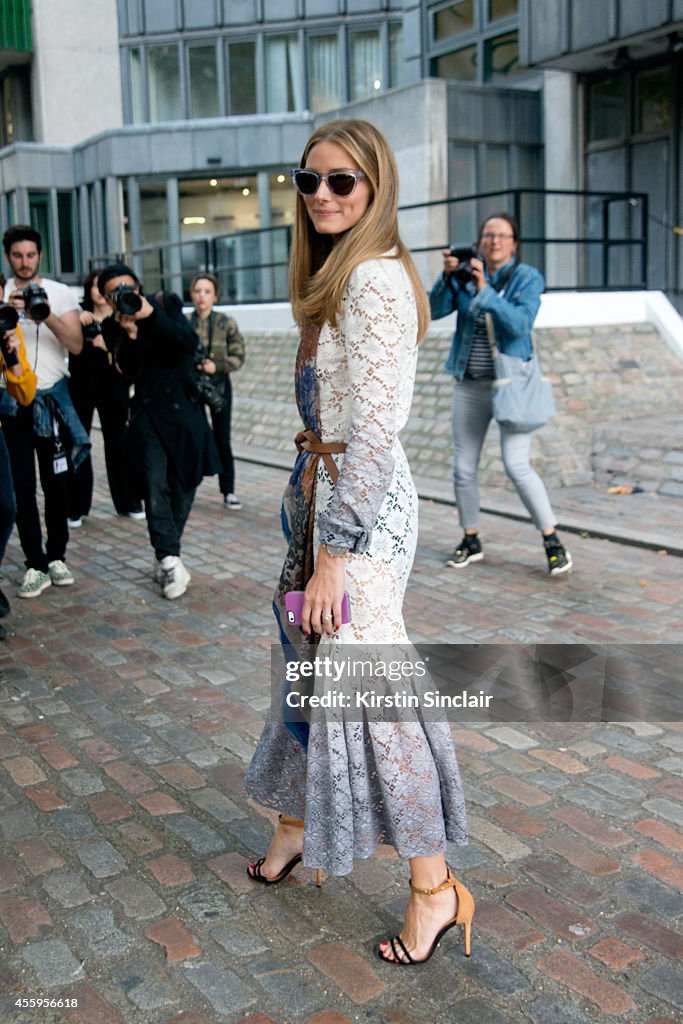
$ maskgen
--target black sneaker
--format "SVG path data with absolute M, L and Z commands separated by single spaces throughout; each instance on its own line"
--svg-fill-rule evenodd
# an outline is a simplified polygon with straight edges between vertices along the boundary
M 481 543 L 477 534 L 465 534 L 460 544 L 446 563 L 447 567 L 461 568 L 467 566 L 471 563 L 483 560 L 483 553 Z
M 570 552 L 566 550 L 556 535 L 544 540 L 544 545 L 548 561 L 548 571 L 551 576 L 557 576 L 565 573 L 571 570 L 573 564 Z

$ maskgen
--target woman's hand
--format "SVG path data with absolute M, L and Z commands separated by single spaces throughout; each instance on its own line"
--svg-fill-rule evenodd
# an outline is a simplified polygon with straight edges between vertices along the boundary
M 472 257 L 470 263 L 472 271 L 472 276 L 477 292 L 481 292 L 487 283 L 483 264 L 482 260 L 476 257 Z
M 214 375 L 216 372 L 216 366 L 215 362 L 211 358 L 207 358 L 197 368 L 208 375 Z
M 315 561 L 315 570 L 306 588 L 302 613 L 302 630 L 306 636 L 312 631 L 317 633 L 330 635 L 342 626 L 341 604 L 345 589 L 345 559 L 341 556 L 335 557 L 330 555 L 322 544 L 318 549 Z
M 80 322 L 82 326 L 87 326 L 93 323 L 95 320 L 93 313 L 90 311 L 82 310 L 79 315 Z
M 456 270 L 460 263 L 460 261 L 455 257 L 451 255 L 450 249 L 443 249 L 441 252 L 444 259 L 443 272 L 446 276 L 450 275 Z

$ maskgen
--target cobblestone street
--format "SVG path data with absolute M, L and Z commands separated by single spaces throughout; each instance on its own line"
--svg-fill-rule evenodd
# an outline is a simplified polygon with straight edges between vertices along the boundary
M 373 956 L 378 939 L 397 932 L 407 894 L 407 870 L 388 846 L 345 878 L 327 878 L 320 890 L 302 867 L 276 888 L 257 887 L 246 878 L 245 865 L 266 851 L 274 816 L 247 801 L 241 784 L 270 700 L 269 650 L 276 637 L 270 602 L 284 550 L 279 531 L 279 500 L 287 477 L 282 470 L 241 462 L 237 466 L 242 512 L 225 512 L 212 479 L 201 487 L 187 528 L 183 559 L 192 573 L 192 587 L 178 602 L 163 601 L 152 579 L 153 557 L 144 523 L 115 517 L 106 493 L 97 491 L 93 513 L 72 536 L 67 556 L 78 583 L 14 605 L 0 652 L 0 1021 L 4 1024 L 440 1024 L 673 1024 L 683 1016 L 683 861 L 683 723 L 471 723 L 454 727 L 468 799 L 471 843 L 449 851 L 449 862 L 477 900 L 470 960 L 463 958 L 460 930 L 450 933 L 433 959 L 419 970 L 394 970 Z M 484 562 L 459 572 L 443 566 L 460 534 L 453 508 L 423 500 L 419 549 L 405 607 L 409 636 L 430 643 L 683 643 L 683 560 L 675 555 L 567 532 L 575 568 L 570 576 L 549 580 L 542 547 L 530 525 L 490 514 L 483 518 Z M 11 599 L 23 569 L 15 534 L 4 565 L 4 588 Z M 20 1008 L 31 999 L 70 1000 L 72 1005 Z M 620 499 L 632 503 L 634 532 L 644 507 L 642 495 Z M 662 535 L 669 506 L 659 505 Z

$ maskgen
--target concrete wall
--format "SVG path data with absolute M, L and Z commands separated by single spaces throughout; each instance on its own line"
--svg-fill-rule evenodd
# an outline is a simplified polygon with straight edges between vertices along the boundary
M 683 421 L 683 400 L 677 413 L 671 408 L 672 394 L 682 394 L 683 360 L 669 349 L 650 324 L 538 329 L 534 334 L 543 370 L 553 380 L 558 412 L 553 421 L 536 433 L 533 443 L 534 462 L 551 490 L 597 479 L 601 482 L 619 478 L 619 473 L 638 472 L 641 486 L 655 488 L 665 485 L 680 468 L 675 452 L 681 448 L 680 437 L 665 426 L 673 416 Z M 233 434 L 239 454 L 271 457 L 279 463 L 294 462 L 293 436 L 301 428 L 294 401 L 293 371 L 297 342 L 296 331 L 284 329 L 246 330 L 247 357 L 244 368 L 233 377 Z M 452 449 L 450 422 L 453 380 L 443 372 L 452 330 L 434 325 L 421 347 L 412 413 L 402 438 L 415 477 L 422 480 L 450 481 Z M 483 453 L 481 478 L 484 486 L 508 486 L 499 455 L 498 428 L 492 424 Z M 628 430 L 630 454 L 626 458 L 620 436 Z M 644 474 L 637 468 L 650 464 Z
M 112 0 L 32 0 L 32 29 L 34 44 L 34 55 L 32 67 L 32 90 L 34 137 L 37 142 L 58 145 L 71 145 L 107 128 L 115 128 L 123 124 L 116 3 Z

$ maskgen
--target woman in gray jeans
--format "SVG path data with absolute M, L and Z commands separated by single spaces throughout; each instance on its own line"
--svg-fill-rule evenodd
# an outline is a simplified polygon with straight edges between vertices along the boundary
M 506 354 L 528 359 L 533 353 L 531 330 L 540 305 L 540 298 L 545 286 L 543 276 L 534 268 L 518 259 L 519 233 L 515 219 L 506 212 L 489 214 L 480 229 L 477 248 L 484 258 L 471 257 L 471 281 L 455 273 L 460 261 L 447 250 L 443 250 L 444 269 L 430 293 L 431 316 L 436 320 L 457 310 L 456 328 L 445 370 L 456 378 L 452 417 L 454 444 L 454 486 L 460 522 L 465 534 L 446 565 L 460 569 L 484 558 L 479 533 L 480 498 L 477 477 L 482 446 L 492 417 L 492 386 L 495 375 L 484 314 L 491 313 L 498 348 Z M 530 465 L 531 432 L 514 431 L 500 425 L 502 459 L 505 469 L 542 537 L 551 576 L 567 573 L 572 567 L 571 557 L 555 531 L 556 521 L 544 483 Z

